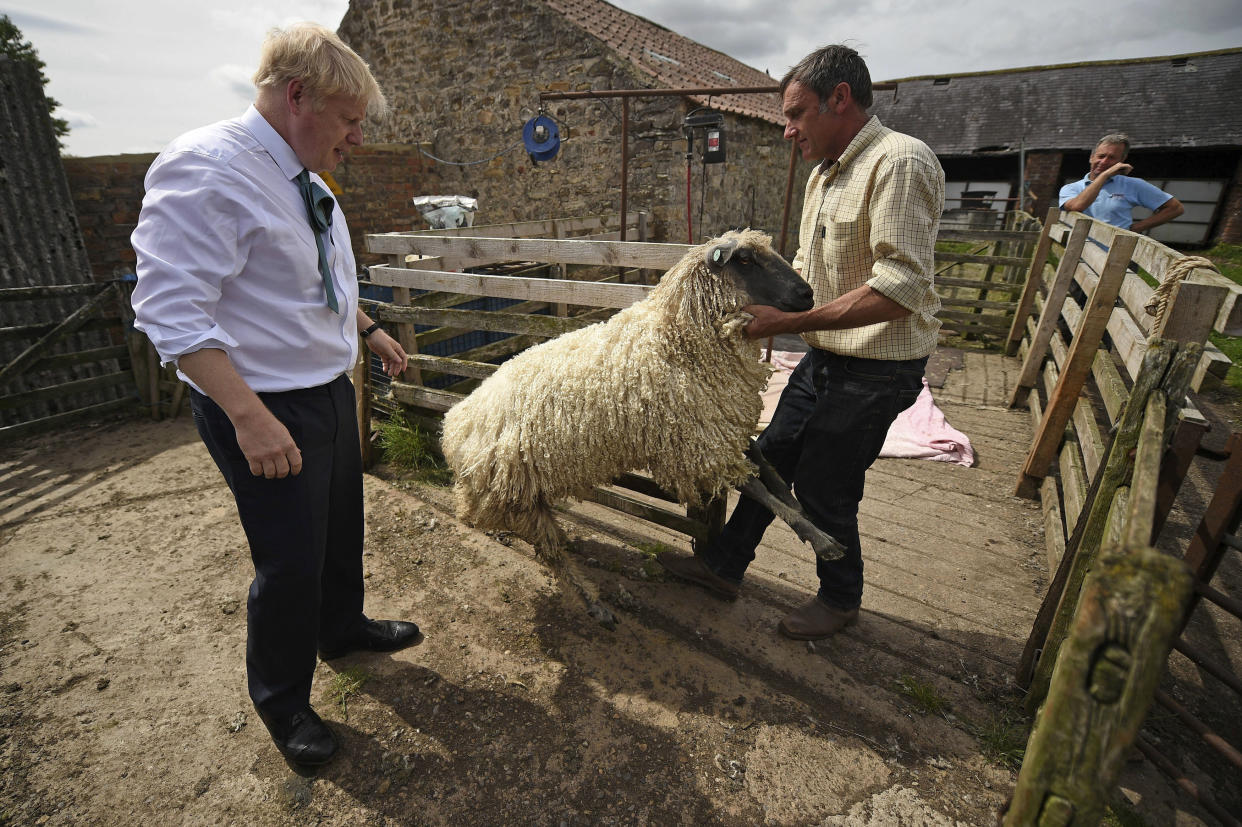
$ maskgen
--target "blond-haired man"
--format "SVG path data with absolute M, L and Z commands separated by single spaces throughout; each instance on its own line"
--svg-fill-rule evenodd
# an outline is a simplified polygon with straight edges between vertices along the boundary
M 353 392 L 347 375 L 356 358 L 359 334 L 391 376 L 403 370 L 408 359 L 402 347 L 359 309 L 355 266 L 346 219 L 317 174 L 333 170 L 363 139 L 363 118 L 384 112 L 385 98 L 365 62 L 330 30 L 310 22 L 272 30 L 263 44 L 255 103 L 241 116 L 189 132 L 173 141 L 149 168 L 141 217 L 131 239 L 138 258 L 138 284 L 132 297 L 138 326 L 190 386 L 195 426 L 234 495 L 256 569 L 248 600 L 247 673 L 250 696 L 282 755 L 308 767 L 326 763 L 337 751 L 337 740 L 308 703 L 317 654 L 327 659 L 356 651 L 394 651 L 419 641 L 419 630 L 413 622 L 369 620 L 363 613 L 363 526 L 362 475 Z

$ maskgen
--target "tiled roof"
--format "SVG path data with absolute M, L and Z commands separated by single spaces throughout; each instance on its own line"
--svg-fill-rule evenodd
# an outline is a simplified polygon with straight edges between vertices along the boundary
M 639 70 L 655 80 L 654 88 L 702 88 L 776 86 L 779 81 L 726 55 L 682 36 L 644 18 L 625 11 L 602 0 L 542 0 L 546 5 L 629 61 Z M 778 96 L 773 93 L 711 96 L 710 105 L 714 108 L 783 125 Z M 707 96 L 691 96 L 699 103 L 709 104 Z
M 917 77 L 899 80 L 895 92 L 876 93 L 873 110 L 887 126 L 920 137 L 940 156 L 962 156 L 985 152 L 1017 152 L 1021 143 L 1027 149 L 1090 149 L 1103 134 L 1119 131 L 1129 134 L 1135 148 L 1242 147 L 1242 109 L 1234 104 L 1242 95 L 1242 48 L 1194 54 L 1037 67 L 980 73 Z

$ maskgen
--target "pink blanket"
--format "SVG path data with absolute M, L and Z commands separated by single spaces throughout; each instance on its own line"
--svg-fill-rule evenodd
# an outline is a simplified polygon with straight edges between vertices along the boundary
M 890 427 L 880 457 L 913 458 L 952 462 L 969 467 L 974 463 L 973 452 L 969 438 L 946 422 L 943 412 L 936 406 L 925 377 L 922 391 L 912 406 L 899 415 Z M 794 352 L 773 351 L 772 362 L 775 369 L 763 394 L 764 410 L 760 421 L 762 426 L 768 423 L 790 375 L 804 354 Z

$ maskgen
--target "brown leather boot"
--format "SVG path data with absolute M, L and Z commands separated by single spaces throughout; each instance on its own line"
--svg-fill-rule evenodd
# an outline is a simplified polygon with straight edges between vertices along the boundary
M 778 626 L 780 633 L 789 638 L 799 640 L 818 640 L 826 638 L 857 622 L 859 615 L 859 609 L 844 610 L 830 607 L 816 597 L 781 620 Z
M 700 586 L 716 596 L 726 600 L 736 600 L 740 590 L 740 586 L 721 577 L 713 572 L 700 557 L 682 555 L 671 552 L 662 552 L 656 556 L 656 560 L 665 570 L 682 579 Z

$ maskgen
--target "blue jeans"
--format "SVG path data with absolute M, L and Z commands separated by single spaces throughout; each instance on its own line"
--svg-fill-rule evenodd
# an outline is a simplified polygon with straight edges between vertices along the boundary
M 849 610 L 860 605 L 863 587 L 863 569 L 857 519 L 858 506 L 863 496 L 865 473 L 878 456 L 891 423 L 899 413 L 913 404 L 921 391 L 927 357 L 908 360 L 878 360 L 844 356 L 813 348 L 793 371 L 769 425 L 757 440 L 760 449 L 782 478 L 793 485 L 796 497 L 812 522 L 846 547 L 844 557 L 833 561 L 817 560 L 820 599 L 832 607 Z M 704 562 L 718 575 L 733 582 L 740 582 L 773 515 L 768 509 L 743 495 L 719 537 L 702 551 Z

